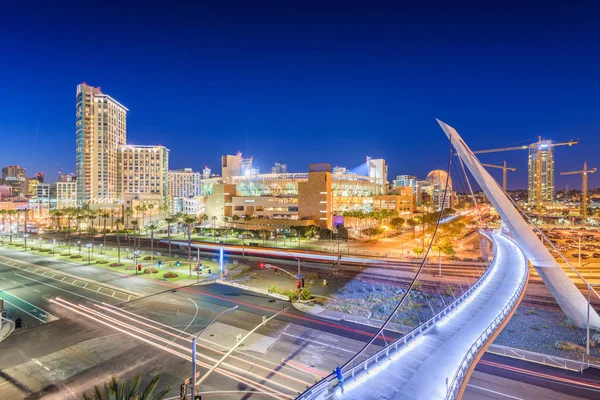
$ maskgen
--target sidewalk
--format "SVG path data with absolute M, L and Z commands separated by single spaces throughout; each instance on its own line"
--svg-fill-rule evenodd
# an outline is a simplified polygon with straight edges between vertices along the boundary
M 4 341 L 14 330 L 14 324 L 13 320 L 3 319 L 1 323 L 0 334 L 0 342 Z

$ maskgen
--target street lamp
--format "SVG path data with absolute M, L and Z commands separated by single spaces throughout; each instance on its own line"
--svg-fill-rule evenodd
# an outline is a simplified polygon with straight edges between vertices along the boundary
M 53 239 L 52 255 L 53 257 L 55 254 L 55 245 L 56 241 L 57 240 Z
M 228 312 L 233 311 L 238 308 L 238 304 L 232 307 L 225 310 L 220 313 L 214 318 L 212 320 L 206 327 L 204 327 L 192 341 L 192 371 L 191 380 L 192 378 L 191 385 L 192 383 L 191 392 L 191 399 L 194 399 L 196 378 L 195 379 L 196 371 L 196 353 L 197 341 L 207 328 L 213 323 L 222 315 Z
M 139 250 L 138 252 L 137 250 L 133 252 L 133 259 L 135 271 L 136 276 L 138 274 L 138 270 L 137 261 L 139 254 Z
M 24 249 L 26 252 L 27 248 L 27 237 L 29 236 L 28 234 L 24 234 L 23 236 L 24 240 Z
M 79 241 L 77 241 L 79 251 L 79 255 L 81 255 L 81 242 Z
M 88 265 L 92 264 L 91 263 L 91 251 L 92 245 L 93 244 L 89 243 L 85 246 L 88 248 Z
M 126 248 L 126 258 L 129 258 L 129 248 Z
M 100 251 L 99 249 L 101 256 L 103 254 L 102 250 L 103 246 L 104 245 L 100 244 L 99 245 Z
M 285 251 L 283 252 L 286 253 L 291 256 L 297 260 L 297 268 L 298 266 L 297 278 L 299 279 L 303 278 L 301 276 L 300 264 L 301 260 L 293 254 L 289 252 Z M 280 249 L 277 249 L 277 252 L 280 252 Z

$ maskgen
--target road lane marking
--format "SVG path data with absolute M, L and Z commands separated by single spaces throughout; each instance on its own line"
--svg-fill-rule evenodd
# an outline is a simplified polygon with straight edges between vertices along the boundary
M 471 387 L 477 389 L 495 394 L 508 398 L 516 400 L 524 400 L 524 399 L 517 397 L 512 396 L 504 393 L 499 392 L 489 389 L 477 386 L 471 384 L 467 384 L 468 387 Z
M 348 352 L 354 354 L 356 353 L 356 351 L 350 350 L 332 345 L 327 343 L 317 341 L 300 336 L 298 336 L 284 332 L 283 331 L 283 335 L 285 335 L 293 337 L 302 340 L 314 343 L 325 346 L 331 347 L 340 350 Z
M 101 302 L 88 297 L 74 292 L 73 291 L 69 291 L 65 289 L 55 286 L 51 284 L 40 281 L 33 278 L 23 276 L 19 274 L 14 274 L 28 280 L 34 281 L 47 286 L 72 294 L 76 295 L 94 302 L 101 303 Z
M 24 310 L 24 309 L 9 301 L 5 298 L 4 300 L 8 303 L 39 320 L 45 323 L 48 322 L 47 320 L 57 320 L 57 317 L 27 301 L 15 295 L 4 290 L 0 289 L 0 292 L 5 294 L 18 300 L 34 308 L 28 311 Z M 33 314 L 31 314 L 36 312 L 37 316 Z M 47 318 L 45 320 L 41 318 Z

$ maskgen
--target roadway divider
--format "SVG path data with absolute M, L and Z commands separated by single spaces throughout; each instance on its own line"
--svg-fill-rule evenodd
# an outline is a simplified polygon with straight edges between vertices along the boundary
M 245 290 L 254 292 L 272 297 L 282 300 L 289 301 L 288 296 L 283 295 L 276 293 L 269 292 L 269 291 L 248 286 L 237 283 L 222 278 L 216 279 L 216 283 L 230 286 L 238 288 Z

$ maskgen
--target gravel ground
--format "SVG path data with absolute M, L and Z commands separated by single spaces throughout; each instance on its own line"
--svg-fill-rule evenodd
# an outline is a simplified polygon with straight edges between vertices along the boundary
M 585 344 L 586 330 L 577 328 L 568 324 L 567 319 L 563 313 L 520 306 L 504 329 L 496 339 L 494 343 L 502 345 L 565 358 L 582 361 L 585 354 Z M 600 342 L 597 346 L 590 346 L 591 362 L 600 362 Z M 554 346 L 556 341 L 570 342 L 578 346 L 572 350 L 561 350 Z M 597 332 L 591 331 L 590 336 Z

